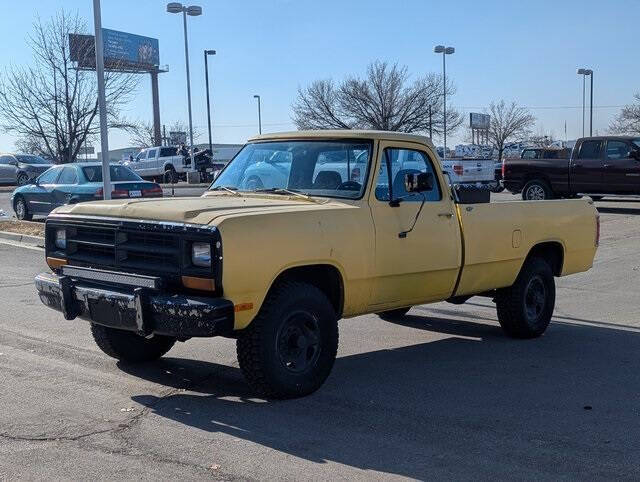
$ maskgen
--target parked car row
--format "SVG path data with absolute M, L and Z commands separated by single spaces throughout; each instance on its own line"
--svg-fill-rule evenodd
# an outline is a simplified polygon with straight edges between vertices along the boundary
M 571 153 L 566 149 L 526 149 L 522 152 L 521 159 L 505 160 L 503 164 L 503 183 L 505 188 L 514 194 L 521 193 L 524 200 L 538 200 L 575 197 L 581 194 L 586 194 L 597 200 L 607 195 L 640 195 L 640 138 L 629 136 L 603 136 L 578 139 Z
M 103 192 L 102 163 L 79 163 L 60 165 L 50 168 L 39 176 L 30 184 L 18 187 L 12 194 L 11 203 L 18 219 L 23 220 L 30 220 L 35 215 L 48 215 L 54 208 L 67 204 L 99 200 L 103 198 Z M 111 199 L 124 198 L 153 197 L 162 197 L 163 193 L 161 186 L 155 183 L 145 181 L 126 166 L 118 165 L 110 165 L 110 172 L 112 188 Z
M 16 184 L 20 186 L 27 184 L 52 166 L 50 162 L 39 156 L 27 154 L 10 154 L 0 154 L 0 184 Z

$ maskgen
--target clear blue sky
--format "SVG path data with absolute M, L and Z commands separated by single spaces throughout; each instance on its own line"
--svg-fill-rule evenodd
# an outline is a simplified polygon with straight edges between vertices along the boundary
M 306 0 L 199 0 L 204 16 L 188 18 L 189 29 L 194 123 L 204 134 L 206 130 L 203 49 L 218 50 L 210 65 L 212 78 L 214 142 L 243 142 L 258 130 L 254 92 L 262 95 L 263 131 L 293 130 L 289 111 L 298 87 L 318 78 L 342 79 L 346 74 L 363 73 L 369 61 L 380 59 L 407 65 L 412 75 L 441 70 L 441 57 L 431 51 L 436 43 L 454 46 L 457 52 L 448 58 L 447 70 L 459 90 L 448 102 L 466 112 L 481 110 L 493 100 L 504 98 L 530 107 L 538 120 L 535 131 L 563 138 L 566 120 L 569 139 L 581 135 L 581 108 L 560 108 L 582 105 L 582 80 L 576 73 L 577 66 L 591 68 L 595 71 L 594 130 L 603 133 L 619 108 L 613 107 L 632 102 L 634 92 L 640 91 L 640 63 L 637 56 L 640 2 L 636 0 L 584 1 L 509 1 L 341 0 L 310 1 Z M 102 0 L 103 27 L 159 38 L 161 64 L 169 64 L 170 72 L 160 76 L 161 116 L 163 123 L 187 119 L 183 34 L 180 16 L 166 13 L 164 0 Z M 31 54 L 24 40 L 36 15 L 46 19 L 64 6 L 67 10 L 78 11 L 93 31 L 91 0 L 23 0 L 18 7 L 4 8 L 0 21 L 0 67 L 31 62 Z M 125 115 L 132 119 L 151 120 L 150 80 L 143 75 L 137 95 Z M 113 131 L 110 135 L 110 148 L 127 146 L 128 136 Z M 0 151 L 12 150 L 14 139 L 0 132 Z M 462 129 L 448 144 L 462 141 Z

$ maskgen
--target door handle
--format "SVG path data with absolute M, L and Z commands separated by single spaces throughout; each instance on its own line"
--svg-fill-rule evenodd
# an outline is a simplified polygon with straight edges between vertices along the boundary
M 610 168 L 614 166 L 611 164 L 604 164 L 603 167 L 606 168 Z
M 453 215 L 453 214 L 448 212 L 446 213 L 439 213 L 438 216 L 441 217 L 451 218 Z

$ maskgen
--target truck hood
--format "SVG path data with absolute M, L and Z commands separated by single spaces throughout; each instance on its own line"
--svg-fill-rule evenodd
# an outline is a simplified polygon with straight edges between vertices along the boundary
M 132 219 L 188 223 L 193 224 L 216 224 L 224 218 L 242 215 L 279 212 L 333 209 L 354 207 L 352 205 L 334 200 L 322 200 L 317 203 L 306 200 L 285 196 L 263 196 L 249 195 L 237 196 L 225 193 L 210 193 L 200 197 L 182 198 L 128 199 L 88 202 L 62 206 L 52 212 L 56 214 Z

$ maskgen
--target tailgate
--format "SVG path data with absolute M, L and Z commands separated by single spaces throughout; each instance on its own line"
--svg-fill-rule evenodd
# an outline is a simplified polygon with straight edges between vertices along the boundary
M 494 161 L 491 159 L 454 159 L 442 161 L 442 165 L 443 171 L 448 172 L 453 183 L 470 183 L 494 181 L 495 179 Z

